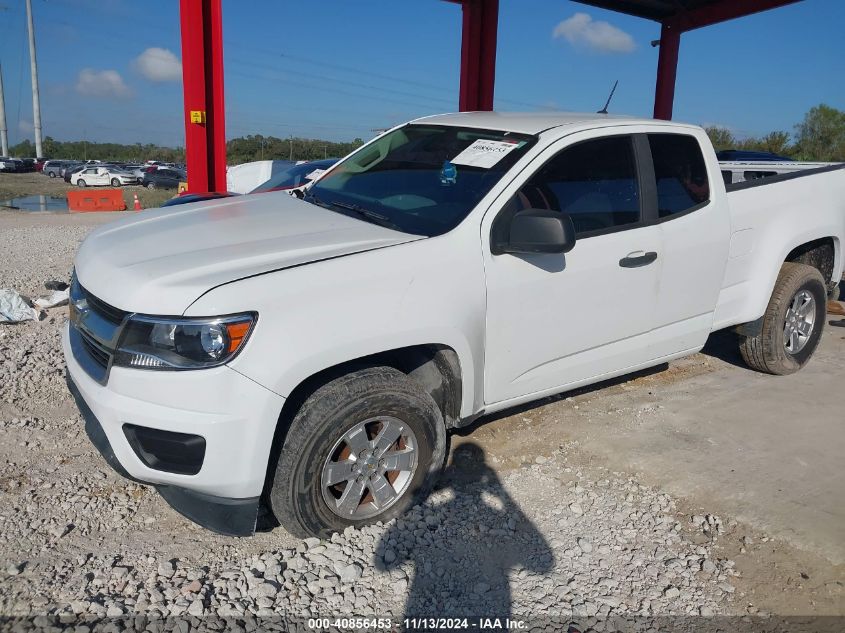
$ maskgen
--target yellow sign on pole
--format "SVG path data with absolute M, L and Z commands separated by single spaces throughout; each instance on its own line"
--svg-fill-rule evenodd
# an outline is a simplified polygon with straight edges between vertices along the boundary
M 205 122 L 205 111 L 195 110 L 190 110 L 190 119 L 191 123 L 202 124 Z

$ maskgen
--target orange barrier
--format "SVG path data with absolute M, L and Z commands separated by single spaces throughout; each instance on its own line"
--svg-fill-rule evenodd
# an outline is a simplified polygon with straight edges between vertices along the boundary
M 122 211 L 127 209 L 127 207 L 121 189 L 83 189 L 76 191 L 69 191 L 67 194 L 68 208 L 70 212 L 92 212 L 115 211 Z

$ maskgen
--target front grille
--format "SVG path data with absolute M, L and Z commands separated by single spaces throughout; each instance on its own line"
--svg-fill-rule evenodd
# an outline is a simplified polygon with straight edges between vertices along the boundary
M 110 360 L 110 354 L 86 334 L 80 331 L 81 339 L 86 350 L 91 356 L 94 361 L 103 368 L 107 368 Z
M 116 324 L 120 324 L 128 313 L 112 306 L 99 299 L 80 286 L 80 290 L 87 301 L 90 308 L 105 319 Z
M 71 286 L 70 297 L 71 341 L 73 355 L 87 373 L 101 384 L 106 384 L 113 355 L 119 339 L 120 329 L 124 321 L 129 314 L 101 300 L 83 288 L 74 275 Z

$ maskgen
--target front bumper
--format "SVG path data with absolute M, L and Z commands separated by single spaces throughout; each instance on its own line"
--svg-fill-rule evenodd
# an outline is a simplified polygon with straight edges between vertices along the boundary
M 72 391 L 86 420 L 86 431 L 109 464 L 125 477 L 154 485 L 175 509 L 201 525 L 225 534 L 251 533 L 254 527 L 259 495 L 263 490 L 270 448 L 284 399 L 226 366 L 193 371 L 167 372 L 113 367 L 106 385 L 100 384 L 84 370 L 71 350 L 68 324 L 61 335 Z M 196 474 L 183 474 L 156 469 L 146 465 L 129 443 L 124 424 L 202 437 L 206 443 L 201 466 Z

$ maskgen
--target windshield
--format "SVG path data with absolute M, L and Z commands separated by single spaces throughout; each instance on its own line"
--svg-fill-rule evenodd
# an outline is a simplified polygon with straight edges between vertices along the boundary
M 313 185 L 306 196 L 307 201 L 409 233 L 430 236 L 440 235 L 454 228 L 464 219 L 480 200 L 536 141 L 536 137 L 516 133 L 437 125 L 410 124 L 385 135 L 355 153 Z

